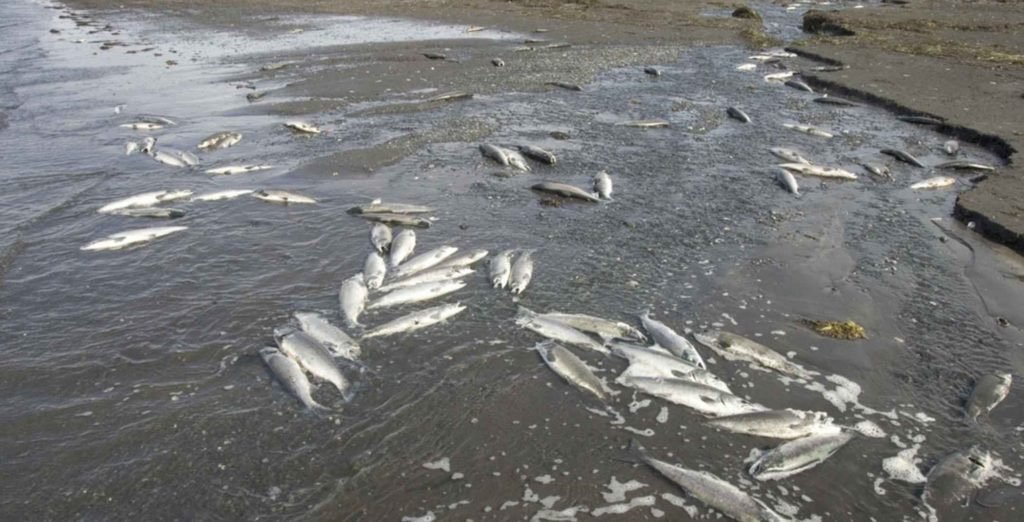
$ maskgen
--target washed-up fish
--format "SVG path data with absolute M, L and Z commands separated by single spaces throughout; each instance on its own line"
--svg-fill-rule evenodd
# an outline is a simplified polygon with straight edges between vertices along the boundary
M 310 197 L 282 190 L 270 189 L 264 189 L 253 192 L 253 196 L 263 201 L 286 204 L 315 204 L 316 200 Z
M 756 64 L 752 63 L 745 63 L 738 65 L 736 68 L 737 71 L 751 71 L 756 70 L 757 66 Z
M 770 410 L 720 417 L 706 421 L 708 425 L 735 433 L 778 439 L 794 439 L 813 434 L 838 432 L 839 428 L 832 423 L 832 419 L 825 412 L 812 412 L 786 409 L 784 410 Z
M 148 114 L 146 115 L 141 115 L 137 117 L 137 121 L 141 122 L 145 122 L 158 124 L 166 126 L 173 126 L 178 125 L 176 121 L 166 117 L 157 115 Z
M 465 287 L 466 283 L 460 279 L 443 281 L 423 283 L 395 290 L 382 296 L 370 304 L 366 309 L 375 309 L 420 302 L 438 298 L 459 290 Z
M 698 471 L 685 468 L 652 458 L 633 440 L 630 447 L 638 453 L 641 460 L 662 475 L 682 488 L 687 494 L 728 517 L 739 522 L 781 522 L 786 520 L 759 501 L 735 486 L 706 471 Z
M 393 203 L 384 203 L 380 201 L 374 201 L 367 205 L 356 206 L 349 209 L 347 213 L 354 214 L 371 214 L 376 213 L 399 214 L 413 214 L 434 212 L 433 208 L 425 206 L 411 204 Z
M 466 267 L 470 266 L 488 255 L 488 251 L 483 249 L 477 249 L 463 254 L 459 256 L 450 258 L 437 265 L 435 268 Z
M 595 175 L 593 179 L 593 184 L 594 190 L 602 199 L 610 199 L 613 191 L 613 186 L 611 178 L 606 172 L 602 170 Z
M 504 67 L 505 63 L 502 59 L 498 58 L 495 58 L 491 60 L 492 65 L 496 67 Z
M 392 272 L 392 276 L 396 279 L 408 276 L 433 267 L 450 257 L 459 250 L 457 247 L 449 246 L 441 246 L 412 258 L 403 263 Z
M 962 510 L 970 503 L 976 491 L 983 487 L 992 475 L 993 460 L 991 454 L 975 446 L 963 451 L 959 451 L 945 457 L 928 472 L 922 496 L 923 502 L 934 511 L 937 507 L 940 514 L 949 515 Z
M 706 365 L 695 347 L 688 341 L 666 325 L 650 317 L 649 313 L 644 313 L 641 317 L 642 324 L 656 344 L 668 350 L 673 354 L 690 363 L 702 369 L 706 369 Z
M 155 137 L 145 137 L 142 141 L 139 150 L 143 153 L 148 155 L 153 153 L 157 140 Z
M 728 360 L 734 361 L 739 360 L 752 362 L 786 375 L 799 378 L 808 378 L 812 375 L 799 365 L 790 361 L 783 355 L 766 346 L 744 337 L 727 332 L 709 332 L 704 334 L 694 334 L 695 339 Z
M 664 399 L 670 402 L 688 407 L 701 414 L 712 417 L 733 415 L 765 410 L 766 408 L 716 388 L 684 379 L 640 377 L 631 377 L 618 381 L 622 384 L 634 388 L 650 395 Z
M 97 210 L 101 213 L 108 213 L 117 210 L 129 208 L 136 208 L 151 207 L 162 203 L 189 198 L 193 192 L 189 190 L 178 190 L 172 191 L 162 190 L 160 191 L 148 192 L 128 197 L 109 203 Z
M 428 52 L 422 53 L 424 57 L 433 60 L 443 60 L 448 59 L 446 55 L 441 53 Z
M 311 385 L 308 379 L 297 362 L 282 353 L 279 349 L 272 347 L 265 347 L 259 351 L 261 357 L 270 370 L 274 377 L 286 391 L 295 397 L 307 408 L 313 410 L 328 411 L 328 409 L 315 401 L 311 395 Z
M 300 121 L 290 121 L 283 124 L 286 128 L 298 133 L 311 134 L 315 135 L 323 132 L 318 127 L 308 123 Z
M 240 142 L 242 138 L 242 133 L 226 131 L 213 134 L 205 138 L 199 143 L 198 148 L 206 150 L 211 149 L 222 149 L 230 147 Z
M 604 354 L 610 353 L 607 348 L 582 332 L 560 322 L 542 318 L 536 313 L 520 306 L 516 320 L 516 324 L 550 339 L 585 348 Z
M 913 184 L 909 187 L 915 190 L 940 188 L 950 186 L 956 183 L 957 179 L 953 177 L 943 176 L 936 176 Z
M 198 195 L 193 198 L 194 201 L 215 201 L 232 199 L 255 192 L 250 189 L 238 189 L 236 190 L 227 190 Z
M 212 175 L 233 175 L 253 172 L 271 169 L 274 166 L 268 165 L 232 165 L 223 167 L 208 169 L 205 172 Z
M 984 171 L 994 171 L 995 167 L 989 165 L 963 160 L 955 160 L 938 164 L 934 168 L 941 169 L 977 170 Z
M 180 154 L 178 152 L 171 149 L 160 149 L 152 153 L 151 157 L 158 162 L 166 165 L 180 168 L 184 168 L 190 166 L 190 163 Z
M 812 88 L 804 82 L 798 79 L 790 79 L 786 81 L 785 80 L 784 85 L 789 86 L 795 89 L 803 91 L 812 93 L 814 92 Z
M 882 178 L 892 180 L 892 175 L 890 170 L 887 166 L 871 163 L 862 163 L 861 165 L 865 170 L 871 174 Z
M 130 155 L 134 153 L 139 150 L 140 146 L 139 142 L 132 141 L 128 141 L 125 145 L 125 155 Z
M 373 290 L 381 287 L 387 271 L 387 267 L 383 258 L 377 251 L 371 251 L 365 260 L 363 273 L 366 286 L 368 290 Z
M 939 125 L 944 123 L 943 119 L 928 116 L 912 115 L 902 115 L 896 117 L 900 120 L 911 123 L 925 125 Z
M 943 149 L 945 153 L 951 156 L 955 156 L 959 152 L 960 148 L 958 141 L 954 140 L 949 140 L 943 143 Z
M 824 96 L 813 99 L 814 102 L 822 104 L 825 104 L 843 107 L 859 107 L 860 105 L 854 102 L 841 98 L 829 96 Z
M 530 171 L 531 169 L 524 156 L 516 150 L 506 149 L 505 152 L 509 165 L 521 171 Z
M 185 216 L 185 211 L 178 209 L 158 207 L 134 207 L 110 211 L 109 214 L 133 217 L 160 218 L 165 219 L 173 219 L 180 218 Z
M 395 235 L 390 247 L 389 258 L 389 263 L 391 267 L 397 267 L 413 253 L 416 243 L 416 235 L 414 231 L 410 230 L 403 230 Z
M 316 377 L 333 384 L 347 401 L 350 397 L 350 389 L 351 385 L 341 372 L 328 349 L 312 337 L 304 332 L 288 328 L 275 329 L 275 338 L 281 351 L 296 361 L 306 371 Z
M 550 152 L 539 147 L 531 145 L 519 145 L 518 150 L 524 155 L 537 161 L 550 165 L 556 164 L 557 158 Z
M 460 91 L 453 91 L 440 94 L 432 97 L 425 101 L 429 103 L 447 101 L 453 101 L 469 99 L 473 98 L 473 94 Z
M 856 180 L 857 175 L 844 169 L 833 167 L 825 167 L 800 163 L 784 163 L 777 166 L 800 174 L 820 177 Z
M 989 413 L 1006 398 L 1009 393 L 1012 383 L 1012 375 L 1004 372 L 986 375 L 977 380 L 966 405 L 966 415 L 967 419 L 974 421 L 981 415 Z
M 606 400 L 611 392 L 605 384 L 595 376 L 591 368 L 568 349 L 551 341 L 547 341 L 538 344 L 535 348 L 549 368 L 570 384 L 581 390 L 592 393 L 602 400 Z
M 511 273 L 511 262 L 512 250 L 506 250 L 498 253 L 490 260 L 489 275 L 494 288 L 505 288 L 508 284 Z
M 630 367 L 618 377 L 617 382 L 625 385 L 631 378 L 640 377 L 681 379 L 714 388 L 726 393 L 731 393 L 730 386 L 709 371 L 701 369 L 666 352 L 657 352 L 648 347 L 631 346 L 625 343 L 610 343 L 612 353 L 624 358 L 630 362 Z
M 482 155 L 493 160 L 502 165 L 507 166 L 509 165 L 508 149 L 490 144 L 480 144 L 479 149 Z
M 467 28 L 466 28 L 464 32 L 468 33 L 481 31 L 485 29 L 485 27 L 481 26 L 471 26 Z
M 392 226 L 398 226 L 422 228 L 429 228 L 431 224 L 430 220 L 405 214 L 381 213 L 365 213 L 357 215 L 368 221 L 380 223 Z
M 794 76 L 795 72 L 793 71 L 783 71 L 785 72 L 775 73 L 769 74 L 764 76 L 765 81 L 781 81 L 786 80 Z
M 665 120 L 654 119 L 652 120 L 639 120 L 622 123 L 623 126 L 641 128 L 654 128 L 669 127 L 669 122 Z
M 584 314 L 549 312 L 540 315 L 540 317 L 561 322 L 579 330 L 596 334 L 605 340 L 618 339 L 627 339 L 641 341 L 646 340 L 646 336 L 639 330 L 623 322 L 614 321 Z
M 446 266 L 444 267 L 437 267 L 427 270 L 397 281 L 392 282 L 379 288 L 380 292 L 387 292 L 420 284 L 460 279 L 474 272 L 474 270 L 465 266 Z
M 648 66 L 650 67 L 645 67 L 643 70 L 644 73 L 656 77 L 661 76 L 661 72 L 658 68 Z
M 81 248 L 81 250 L 88 251 L 117 250 L 125 248 L 129 246 L 150 241 L 189 228 L 184 226 L 168 226 L 166 227 L 156 227 L 128 230 L 115 233 L 104 238 L 89 243 Z
M 521 253 L 512 264 L 509 282 L 509 288 L 512 294 L 521 294 L 527 287 L 532 279 L 533 271 L 533 262 L 532 258 L 533 250 L 528 250 Z
M 821 66 L 817 66 L 811 67 L 811 70 L 817 72 L 836 72 L 848 69 L 848 66 L 844 65 L 823 65 Z
M 792 163 L 813 164 L 801 154 L 793 149 L 778 147 L 768 149 L 772 154 L 788 162 Z
M 375 223 L 370 230 L 369 240 L 371 245 L 377 252 L 382 254 L 388 251 L 392 241 L 392 231 L 387 225 L 380 223 Z
M 301 330 L 327 348 L 334 356 L 341 357 L 351 361 L 357 361 L 361 353 L 361 349 L 357 342 L 350 337 L 342 330 L 328 321 L 328 319 L 321 314 L 309 312 L 295 312 L 294 317 L 299 322 Z
M 881 149 L 880 152 L 895 158 L 896 159 L 914 166 L 922 168 L 926 166 L 922 162 L 912 155 L 904 151 L 897 149 L 892 149 L 888 148 L 886 149 Z
M 149 131 L 156 130 L 164 128 L 164 125 L 158 123 L 146 122 L 134 122 L 132 123 L 121 124 L 120 127 L 135 130 L 145 131 Z
M 798 183 L 792 173 L 785 169 L 780 168 L 776 170 L 776 178 L 781 185 L 791 193 L 797 196 L 800 196 Z
M 369 338 L 390 335 L 418 330 L 444 321 L 466 309 L 464 305 L 457 304 L 446 304 L 418 311 L 396 319 L 378 327 L 366 333 L 363 338 Z
M 838 433 L 810 435 L 787 442 L 762 454 L 750 467 L 749 472 L 752 477 L 758 480 L 779 480 L 810 469 L 820 464 L 836 453 L 841 448 L 853 438 L 852 434 L 842 431 Z
M 360 273 L 347 279 L 343 282 L 339 291 L 339 299 L 341 312 L 349 327 L 354 327 L 361 326 L 357 319 L 365 309 L 368 296 L 368 290 L 364 281 L 363 274 Z
M 592 194 L 580 188 L 567 184 L 555 182 L 544 182 L 533 185 L 531 188 L 536 191 L 555 194 L 563 197 L 579 199 L 584 201 L 593 202 L 598 202 L 601 200 Z
M 555 82 L 546 82 L 546 85 L 549 85 L 572 91 L 582 91 L 583 89 L 581 86 L 564 82 L 553 81 Z
M 790 129 L 807 134 L 820 137 L 828 138 L 832 138 L 833 134 L 829 132 L 810 125 L 798 124 L 783 124 L 784 127 Z
M 728 107 L 726 112 L 728 116 L 741 122 L 746 123 L 751 123 L 751 118 L 743 111 L 735 107 Z

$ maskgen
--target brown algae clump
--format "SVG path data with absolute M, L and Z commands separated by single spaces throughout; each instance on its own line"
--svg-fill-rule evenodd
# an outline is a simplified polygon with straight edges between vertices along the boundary
M 863 327 L 853 321 L 831 321 L 805 320 L 806 324 L 816 332 L 821 335 L 837 339 L 851 340 L 866 339 L 865 331 Z

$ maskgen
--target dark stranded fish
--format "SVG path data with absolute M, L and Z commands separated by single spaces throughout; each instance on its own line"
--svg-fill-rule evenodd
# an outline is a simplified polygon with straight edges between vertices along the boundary
M 832 105 L 842 107 L 859 107 L 859 104 L 842 98 L 827 96 L 823 96 L 814 99 L 813 101 L 817 103 Z
M 942 163 L 935 166 L 935 168 L 942 169 L 974 170 L 989 171 L 993 171 L 996 169 L 991 166 L 965 160 L 955 160 Z
M 750 123 L 751 119 L 745 112 L 740 109 L 733 107 L 728 107 L 727 112 L 728 116 L 741 122 L 746 123 Z
M 447 56 L 442 53 L 438 53 L 428 52 L 426 53 L 422 53 L 424 57 L 425 57 L 431 60 L 446 60 Z
M 111 211 L 110 214 L 132 217 L 160 218 L 165 219 L 177 219 L 185 216 L 185 212 L 179 209 L 155 207 L 144 207 L 140 208 L 127 208 Z
M 496 67 L 504 67 L 505 63 L 502 59 L 498 58 L 495 58 L 491 60 L 491 64 Z
M 583 88 L 581 86 L 564 82 L 552 81 L 554 82 L 546 82 L 546 86 L 547 85 L 553 86 L 572 91 L 583 91 Z
M 644 73 L 653 76 L 657 77 L 661 75 L 661 71 L 658 68 L 654 67 L 645 67 L 643 70 Z
M 380 223 L 393 226 L 400 226 L 424 228 L 429 228 L 432 223 L 428 220 L 423 218 L 407 215 L 409 214 L 385 213 L 381 212 L 379 213 L 361 213 L 356 215 L 368 221 Z
M 893 178 L 890 170 L 887 166 L 873 163 L 861 163 L 861 165 L 867 172 L 871 174 L 885 179 L 892 180 Z
M 579 199 L 584 201 L 593 202 L 600 202 L 599 198 L 592 194 L 580 188 L 567 184 L 555 182 L 542 182 L 532 186 L 531 189 L 536 191 L 554 194 L 562 197 Z
M 943 119 L 928 116 L 912 115 L 901 115 L 896 118 L 905 122 L 924 125 L 939 125 L 944 123 Z
M 880 152 L 895 158 L 901 161 L 917 167 L 923 168 L 926 166 L 912 155 L 904 151 L 897 149 L 890 149 L 881 149 Z
M 430 98 L 425 101 L 430 102 L 452 101 L 469 99 L 473 98 L 473 94 L 460 91 L 453 91 L 451 92 L 443 93 Z
M 795 89 L 807 92 L 814 93 L 813 89 L 807 84 L 801 80 L 797 79 L 790 79 L 783 84 Z
M 528 145 L 519 145 L 518 150 L 524 155 L 535 160 L 549 165 L 553 165 L 556 163 L 557 159 L 554 154 L 539 147 Z

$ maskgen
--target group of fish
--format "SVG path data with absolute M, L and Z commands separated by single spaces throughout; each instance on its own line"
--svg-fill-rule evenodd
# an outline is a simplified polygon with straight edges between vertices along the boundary
M 313 204 L 317 201 L 310 197 L 279 189 L 232 189 L 196 195 L 190 190 L 164 190 L 142 193 L 114 201 L 99 208 L 99 213 L 139 218 L 178 219 L 187 215 L 184 209 L 159 206 L 166 203 L 185 201 L 221 201 L 249 195 L 266 202 L 285 204 Z M 161 226 L 129 229 L 117 232 L 84 245 L 81 251 L 117 250 L 143 243 L 187 229 L 187 226 Z M 191 152 L 168 148 L 157 148 L 157 137 L 147 136 L 140 141 L 127 141 L 126 154 L 142 153 L 165 165 L 182 168 L 198 166 L 199 158 Z M 200 141 L 196 148 L 202 151 L 211 151 L 230 147 L 240 142 L 242 138 L 241 132 L 225 131 L 213 134 Z M 149 132 L 178 124 L 173 120 L 162 116 L 144 115 L 136 118 L 133 122 L 122 124 L 122 128 Z M 268 165 L 230 165 L 205 170 L 206 173 L 217 176 L 255 172 L 272 168 Z M 301 122 L 286 122 L 285 126 L 294 132 L 304 134 L 317 134 L 321 131 L 314 126 Z M 115 111 L 120 112 L 120 105 Z
M 769 152 L 784 161 L 775 170 L 776 179 L 789 192 L 799 196 L 799 185 L 793 174 L 855 181 L 859 177 L 854 172 L 838 167 L 825 166 L 814 163 L 798 151 L 790 148 L 772 147 Z M 765 75 L 765 80 L 769 82 L 781 82 L 785 85 L 811 94 L 815 93 L 814 89 L 805 82 L 795 77 L 794 70 Z M 932 169 L 976 171 L 994 171 L 994 167 L 978 162 L 962 159 L 955 159 L 934 165 Z M 934 176 L 911 184 L 910 188 L 916 190 L 946 187 L 958 183 L 958 178 L 950 176 Z M 894 148 L 881 149 L 879 153 L 889 156 L 902 163 L 919 168 L 929 168 L 909 152 Z M 871 161 L 864 161 L 859 164 L 866 172 L 881 179 L 889 181 L 894 179 L 889 165 Z M 831 138 L 835 135 L 830 131 L 813 126 L 799 123 L 784 123 L 783 127 L 802 133 L 823 138 Z M 780 59 L 797 56 L 785 51 L 769 51 L 749 57 L 754 62 L 780 64 Z M 841 108 L 860 107 L 858 103 L 835 96 L 826 95 L 813 98 L 814 102 Z M 921 115 L 901 115 L 899 119 L 913 124 L 937 126 L 946 123 L 939 118 Z M 743 123 L 749 123 L 754 120 L 740 108 L 730 106 L 725 110 L 728 116 Z M 941 150 L 954 158 L 960 153 L 960 145 L 955 139 L 942 143 Z M 758 63 L 745 63 L 736 68 L 745 71 L 755 70 Z
M 559 342 L 604 355 L 614 354 L 630 363 L 614 382 L 641 392 L 686 407 L 703 416 L 710 427 L 739 434 L 787 441 L 769 450 L 757 453 L 747 472 L 756 480 L 779 480 L 810 469 L 825 461 L 853 439 L 860 429 L 837 425 L 825 412 L 767 408 L 733 394 L 726 382 L 709 372 L 699 352 L 692 343 L 665 324 L 644 313 L 640 318 L 644 332 L 622 322 L 581 314 L 551 313 L 540 314 L 521 307 L 516 324 L 549 339 L 534 347 L 546 365 L 568 383 L 606 403 L 614 393 L 587 363 Z M 654 458 L 634 442 L 634 456 L 683 488 L 688 494 L 733 519 L 743 521 L 785 520 L 763 503 L 732 484 L 706 471 L 697 471 Z M 991 455 L 975 447 L 947 457 L 930 471 L 922 498 L 929 510 L 937 504 L 962 502 L 979 489 L 992 474 Z M 694 339 L 726 360 L 744 362 L 792 379 L 809 380 L 820 374 L 805 368 L 772 349 L 753 340 L 723 330 L 692 334 Z M 1013 378 L 1006 372 L 979 378 L 966 405 L 966 420 L 975 423 L 980 415 L 987 414 L 1008 395 Z
M 518 145 L 517 150 L 492 144 L 480 144 L 479 149 L 483 156 L 496 162 L 501 165 L 528 172 L 532 170 L 526 157 L 547 165 L 555 165 L 557 161 L 555 154 L 542 148 L 532 145 Z M 602 200 L 610 200 L 613 190 L 613 181 L 606 171 L 600 171 L 591 179 L 593 192 L 567 183 L 548 181 L 541 182 L 533 185 L 531 189 L 540 192 L 590 202 L 598 202 Z

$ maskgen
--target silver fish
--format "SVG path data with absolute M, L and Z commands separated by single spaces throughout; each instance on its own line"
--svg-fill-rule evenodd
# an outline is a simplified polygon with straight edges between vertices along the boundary
M 214 168 L 205 170 L 205 173 L 213 175 L 234 175 L 271 169 L 274 167 L 270 165 L 231 165 L 229 166 Z
M 507 154 L 508 150 L 491 144 L 482 144 L 478 146 L 483 156 L 491 159 L 504 166 L 509 166 L 509 159 Z
M 163 190 L 138 194 L 109 203 L 98 209 L 99 213 L 109 213 L 118 210 L 130 208 L 148 208 L 159 204 L 188 198 L 192 195 L 192 191 L 188 190 L 176 190 L 172 191 Z
M 130 155 L 134 153 L 139 150 L 140 146 L 139 142 L 132 141 L 128 141 L 125 145 L 125 155 Z
M 392 241 L 392 232 L 389 226 L 382 223 L 376 223 L 371 227 L 369 239 L 371 245 L 377 252 L 382 254 L 388 251 Z
M 386 274 L 387 268 L 383 258 L 377 251 L 371 251 L 365 260 L 363 273 L 366 286 L 368 290 L 373 290 L 379 288 L 382 284 Z
M 285 127 L 297 133 L 315 135 L 322 133 L 321 129 L 314 125 L 300 121 L 290 121 L 283 124 Z
M 418 330 L 444 321 L 466 309 L 464 305 L 457 304 L 446 304 L 418 311 L 396 319 L 367 332 L 363 337 L 363 339 Z
M 524 155 L 537 161 L 550 165 L 556 164 L 557 160 L 554 154 L 539 147 L 528 145 L 519 145 L 518 150 Z
M 780 168 L 775 170 L 776 172 L 776 178 L 779 183 L 791 193 L 797 196 L 800 196 L 798 183 L 792 173 L 785 169 Z
M 291 394 L 297 398 L 305 407 L 313 410 L 330 411 L 315 401 L 311 395 L 311 385 L 298 363 L 285 355 L 275 347 L 267 347 L 260 350 L 260 356 L 268 367 L 276 380 Z
M 584 201 L 593 202 L 598 202 L 601 200 L 594 195 L 584 190 L 574 186 L 558 182 L 542 182 L 531 186 L 533 190 L 555 194 L 563 197 L 580 199 Z
M 512 264 L 509 282 L 509 287 L 512 294 L 521 294 L 527 287 L 532 280 L 533 270 L 533 262 L 532 258 L 533 250 L 529 250 L 520 254 Z
M 352 214 L 367 214 L 380 213 L 403 214 L 416 214 L 433 212 L 434 208 L 419 205 L 396 203 L 384 203 L 378 200 L 366 205 L 356 206 L 349 209 L 348 212 Z
M 910 185 L 910 188 L 914 190 L 940 188 L 950 186 L 956 183 L 957 179 L 953 177 L 943 176 L 935 176 Z
M 549 368 L 570 384 L 577 388 L 591 393 L 603 400 L 607 400 L 611 390 L 599 379 L 595 376 L 591 368 L 568 349 L 551 341 L 539 343 L 535 348 Z
M 758 480 L 779 480 L 810 469 L 820 464 L 836 453 L 841 448 L 853 438 L 852 434 L 841 431 L 837 433 L 812 435 L 792 440 L 764 453 L 751 465 L 749 472 L 752 477 Z
M 159 149 L 152 154 L 151 157 L 158 162 L 167 165 L 180 168 L 188 167 L 189 165 L 183 158 L 169 150 L 163 149 Z
M 186 230 L 189 227 L 181 226 L 167 226 L 165 227 L 156 227 L 128 230 L 111 234 L 104 238 L 89 243 L 80 249 L 84 251 L 119 250 L 129 246 L 147 242 L 180 231 Z
M 796 79 L 790 79 L 783 83 L 793 88 L 799 90 L 812 93 L 814 92 L 812 88 L 804 82 L 800 80 Z
M 589 349 L 604 354 L 608 354 L 610 350 L 585 334 L 563 323 L 543 318 L 534 312 L 520 306 L 516 320 L 516 324 L 550 339 Z
M 157 138 L 153 137 L 146 137 L 142 140 L 139 151 L 148 155 L 153 153 L 155 146 L 157 142 Z
M 447 101 L 453 101 L 469 99 L 473 98 L 473 94 L 461 91 L 452 91 L 433 96 L 424 101 L 428 103 Z
M 120 127 L 135 130 L 145 131 L 158 130 L 164 128 L 164 125 L 158 123 L 144 122 L 136 122 L 132 123 L 121 124 Z
M 810 165 L 812 163 L 798 152 L 792 149 L 779 147 L 769 148 L 769 150 L 772 154 L 790 163 L 801 163 Z
M 995 171 L 994 167 L 989 165 L 963 160 L 953 160 L 935 165 L 935 168 L 940 169 L 978 170 L 983 171 Z
M 713 388 L 726 393 L 731 393 L 729 386 L 723 381 L 710 372 L 696 367 L 678 358 L 667 352 L 657 352 L 647 347 L 630 346 L 623 343 L 611 343 L 611 348 L 613 353 L 628 360 L 631 365 L 618 377 L 617 382 L 625 385 L 631 378 L 640 377 L 681 379 Z
M 1012 375 L 1005 372 L 986 375 L 977 380 L 966 405 L 966 415 L 967 419 L 974 421 L 981 415 L 989 413 L 1008 396 L 1012 383 Z
M 357 342 L 336 326 L 321 314 L 309 312 L 296 312 L 294 316 L 303 331 L 329 349 L 334 356 L 341 357 L 351 361 L 357 361 L 361 353 L 361 349 Z
M 111 214 L 132 217 L 162 218 L 167 219 L 173 219 L 180 218 L 185 216 L 185 212 L 179 209 L 159 207 L 135 207 L 116 210 L 108 212 Z
M 896 159 L 914 166 L 923 168 L 925 165 L 915 157 L 905 151 L 897 149 L 886 148 L 880 150 L 880 153 L 888 155 Z
M 819 97 L 812 100 L 817 103 L 832 105 L 842 107 L 859 107 L 859 104 L 842 98 L 830 96 L 825 96 Z
M 593 183 L 594 191 L 603 199 L 610 199 L 613 191 L 613 184 L 611 179 L 607 172 L 602 170 L 595 175 L 593 179 Z
M 706 369 L 706 366 L 698 351 L 690 342 L 663 323 L 654 319 L 647 313 L 641 316 L 642 324 L 651 336 L 655 343 L 668 350 L 675 355 L 692 364 L 702 369 Z
M 446 266 L 442 267 L 436 267 L 390 283 L 379 288 L 380 292 L 387 292 L 420 284 L 460 279 L 474 272 L 471 268 L 463 266 L 453 267 Z
M 890 180 L 893 179 L 890 169 L 887 166 L 878 164 L 870 163 L 861 163 L 861 166 L 868 172 L 873 175 Z
M 429 228 L 431 224 L 430 220 L 405 214 L 383 213 L 365 213 L 357 215 L 366 220 L 392 226 L 399 226 L 423 228 Z
M 531 169 L 522 154 L 514 150 L 506 149 L 505 153 L 508 159 L 508 164 L 517 169 L 523 171 L 530 171 Z
M 832 423 L 832 419 L 825 412 L 812 412 L 786 409 L 784 410 L 770 410 L 720 417 L 706 421 L 708 425 L 735 433 L 778 439 L 794 439 L 813 434 L 835 432 L 840 429 Z
M 643 70 L 644 73 L 653 76 L 658 77 L 656 76 L 661 76 L 661 72 L 658 68 L 654 67 L 645 67 Z
M 629 377 L 618 381 L 622 384 L 637 389 L 643 392 L 692 409 L 701 414 L 714 417 L 734 415 L 766 410 L 764 406 L 750 402 L 744 399 L 716 388 L 684 379 L 640 377 Z
M 394 279 L 408 276 L 433 267 L 439 264 L 457 252 L 459 248 L 451 246 L 441 246 L 412 258 L 406 261 L 391 273 Z
M 783 355 L 763 345 L 745 337 L 727 332 L 709 332 L 702 334 L 694 334 L 695 339 L 728 360 L 734 361 L 739 360 L 752 362 L 786 375 L 799 378 L 809 378 L 812 374 L 797 364 L 790 361 Z
M 224 149 L 232 146 L 240 142 L 242 138 L 242 133 L 226 131 L 213 134 L 205 138 L 198 144 L 198 148 L 203 150 L 216 149 Z
M 784 127 L 787 128 L 810 135 L 827 138 L 831 138 L 835 135 L 831 133 L 813 126 L 801 124 L 783 124 Z
M 630 121 L 622 123 L 622 125 L 627 127 L 644 128 L 657 128 L 668 127 L 671 123 L 665 120 L 653 119 L 655 120 L 642 120 Z
M 790 78 L 796 73 L 793 71 L 784 71 L 786 72 L 775 73 L 769 74 L 764 76 L 765 81 L 782 81 Z
M 270 189 L 265 189 L 254 191 L 253 196 L 260 200 L 274 203 L 289 204 L 315 204 L 316 200 L 310 197 L 282 190 Z
M 437 298 L 459 290 L 465 287 L 466 283 L 460 280 L 448 280 L 435 282 L 423 283 L 395 290 L 382 296 L 370 304 L 366 309 L 375 309 L 420 302 Z
M 753 120 L 743 111 L 735 107 L 728 107 L 726 112 L 728 116 L 741 122 L 745 123 L 749 123 Z
M 840 168 L 830 167 L 825 167 L 800 163 L 784 163 L 777 166 L 800 174 L 820 177 L 844 179 L 854 180 L 858 179 L 856 174 Z
M 215 201 L 226 200 L 235 198 L 253 193 L 254 191 L 250 189 L 238 189 L 236 190 L 226 190 L 203 194 L 193 197 L 193 201 Z
M 641 460 L 662 475 L 682 488 L 687 494 L 728 517 L 739 522 L 781 522 L 786 520 L 758 500 L 731 484 L 706 471 L 697 471 L 678 466 L 650 457 L 634 440 L 630 445 L 640 453 Z
M 364 311 L 368 295 L 368 290 L 364 282 L 363 274 L 360 273 L 345 280 L 342 284 L 339 293 L 340 308 L 348 326 L 352 327 L 361 326 L 358 320 L 359 315 Z
M 504 288 L 508 285 L 511 273 L 511 262 L 512 250 L 506 250 L 498 253 L 490 260 L 490 268 L 489 272 L 491 281 L 494 288 Z
M 347 401 L 350 397 L 350 384 L 335 363 L 329 351 L 315 339 L 304 332 L 289 328 L 275 329 L 275 338 L 281 351 L 296 361 L 305 370 L 312 375 L 334 385 Z
M 446 267 L 464 267 L 469 266 L 486 257 L 489 252 L 483 249 L 477 249 L 459 256 L 450 258 L 437 265 L 437 268 Z
M 640 341 L 646 340 L 646 336 L 636 328 L 625 323 L 588 315 L 552 312 L 539 315 L 544 318 L 559 321 L 579 330 L 596 334 L 605 340 L 616 339 L 630 339 Z
M 945 457 L 928 472 L 922 496 L 923 501 L 933 512 L 938 507 L 941 513 L 952 513 L 965 507 L 970 503 L 976 491 L 982 488 L 992 475 L 993 460 L 991 454 L 975 446 L 963 451 L 958 451 Z
M 389 263 L 391 267 L 397 267 L 413 253 L 416 243 L 416 235 L 414 231 L 410 230 L 401 230 L 394 238 L 391 244 L 389 255 Z

